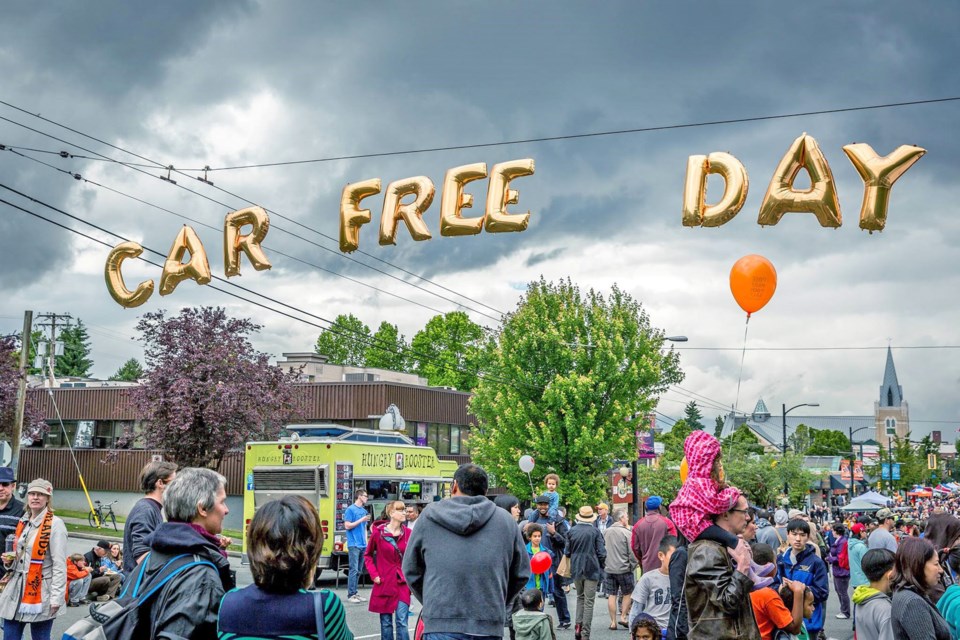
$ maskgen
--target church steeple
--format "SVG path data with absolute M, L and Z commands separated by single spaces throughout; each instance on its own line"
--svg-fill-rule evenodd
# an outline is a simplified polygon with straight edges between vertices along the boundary
M 903 396 L 902 387 L 899 385 L 890 347 L 888 346 L 886 362 L 883 380 L 880 390 L 879 407 L 900 407 L 903 401 Z

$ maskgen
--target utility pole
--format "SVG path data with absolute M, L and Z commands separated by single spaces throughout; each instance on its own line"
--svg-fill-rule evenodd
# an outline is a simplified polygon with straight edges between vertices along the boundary
M 15 422 L 12 429 L 11 446 L 11 458 L 10 467 L 13 471 L 15 479 L 17 474 L 20 443 L 22 436 L 22 428 L 24 419 L 27 376 L 27 365 L 29 357 L 33 319 L 33 310 L 26 310 L 24 314 L 24 320 L 21 341 L 21 346 L 19 366 L 19 372 L 20 376 L 18 384 L 17 401 L 15 415 Z
M 46 313 L 38 316 L 38 320 L 46 320 L 46 322 L 38 322 L 38 326 L 50 328 L 50 336 L 48 342 L 48 361 L 47 365 L 48 387 L 52 389 L 55 385 L 55 380 L 54 376 L 56 352 L 56 340 L 58 320 L 60 320 L 60 327 L 69 327 L 73 317 L 69 314 Z

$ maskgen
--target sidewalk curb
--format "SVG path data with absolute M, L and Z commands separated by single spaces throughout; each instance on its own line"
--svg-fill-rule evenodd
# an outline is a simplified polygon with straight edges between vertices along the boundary
M 68 532 L 68 537 L 76 539 L 83 539 L 96 541 L 103 540 L 110 542 L 116 542 L 122 544 L 123 541 L 122 536 L 118 537 L 115 535 L 122 532 L 115 532 L 111 531 L 114 535 L 105 534 L 101 535 L 85 532 Z M 227 550 L 228 557 L 240 559 L 243 554 L 239 551 Z

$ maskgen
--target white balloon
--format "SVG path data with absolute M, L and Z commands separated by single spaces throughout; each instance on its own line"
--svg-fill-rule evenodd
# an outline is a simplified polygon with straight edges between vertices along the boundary
M 529 473 L 533 471 L 534 467 L 534 459 L 528 455 L 523 455 L 519 460 L 519 466 L 521 470 L 525 473 Z

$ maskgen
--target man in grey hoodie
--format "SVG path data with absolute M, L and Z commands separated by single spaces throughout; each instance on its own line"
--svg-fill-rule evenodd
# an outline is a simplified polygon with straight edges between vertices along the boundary
M 424 509 L 412 534 L 404 554 L 402 568 L 411 591 L 423 605 L 424 640 L 478 640 L 482 638 L 502 638 L 506 619 L 505 604 L 519 594 L 529 579 L 529 560 L 519 528 L 508 512 L 498 508 L 485 497 L 488 487 L 487 473 L 475 464 L 463 464 L 455 473 L 450 498 L 430 504 Z

